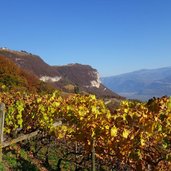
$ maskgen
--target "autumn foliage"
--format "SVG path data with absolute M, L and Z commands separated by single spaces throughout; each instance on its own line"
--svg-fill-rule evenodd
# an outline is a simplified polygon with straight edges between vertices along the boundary
M 22 69 L 13 62 L 7 58 L 0 56 L 0 87 L 1 91 L 8 90 L 22 91 L 37 92 L 46 91 L 44 92 L 49 92 L 53 90 L 52 86 L 46 84 L 46 83 L 39 81 L 39 79 L 34 75 L 23 69 Z
M 61 160 L 73 163 L 75 163 L 78 168 L 82 169 L 91 167 L 93 152 L 95 156 L 95 166 L 97 170 L 103 169 L 108 170 L 114 169 L 119 170 L 171 170 L 171 99 L 168 97 L 154 98 L 145 103 L 128 101 L 122 101 L 119 107 L 112 113 L 107 108 L 102 100 L 98 99 L 93 95 L 72 95 L 64 98 L 57 92 L 50 94 L 43 95 L 23 93 L 11 93 L 5 92 L 0 94 L 0 101 L 5 103 L 7 108 L 7 116 L 5 122 L 5 133 L 9 136 L 19 129 L 20 132 L 27 133 L 39 129 L 44 135 L 52 137 L 60 144 L 59 150 L 63 148 L 63 152 L 60 153 L 58 157 L 61 158 L 58 162 L 59 167 Z M 63 124 L 55 124 L 60 122 Z

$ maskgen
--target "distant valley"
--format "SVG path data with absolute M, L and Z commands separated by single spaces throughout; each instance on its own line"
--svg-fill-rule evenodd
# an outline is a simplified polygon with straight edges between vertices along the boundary
M 132 99 L 145 100 L 147 100 L 153 97 L 160 97 L 165 95 L 170 96 L 171 94 L 171 67 L 167 67 L 163 68 L 153 69 L 148 69 L 140 70 L 115 76 L 101 78 L 102 83 L 110 89 L 125 97 Z

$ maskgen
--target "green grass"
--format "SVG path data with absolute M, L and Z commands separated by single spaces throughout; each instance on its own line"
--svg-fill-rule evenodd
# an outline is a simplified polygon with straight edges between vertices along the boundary
M 45 157 L 47 150 L 47 145 L 42 146 L 41 150 L 38 152 L 36 157 L 32 155 L 35 151 L 35 144 L 38 143 L 38 145 L 42 145 L 37 141 L 33 140 L 35 141 L 31 141 L 24 143 L 20 144 L 16 144 L 10 147 L 3 149 L 3 162 L 0 166 L 0 171 L 7 171 L 11 170 L 22 171 L 37 171 L 41 170 L 40 168 L 44 167 L 45 168 L 49 171 L 55 171 L 57 168 L 57 166 L 59 159 L 65 156 L 65 152 L 62 150 L 67 150 L 61 148 L 52 142 L 48 144 L 49 148 L 48 159 L 48 163 L 45 162 Z M 74 171 L 75 169 L 75 164 L 66 160 L 62 160 L 60 167 L 61 167 L 62 171 Z
M 8 169 L 12 170 L 29 171 L 38 171 L 39 169 L 32 163 L 30 158 L 29 157 L 27 153 L 24 149 L 21 149 L 19 154 L 17 154 L 16 155 L 15 150 L 10 150 L 4 151 L 3 156 L 3 163 L 7 163 L 6 164 L 8 167 Z M 3 170 L 1 171 L 6 171 L 3 165 L 0 165 L 0 171 Z
M 3 163 L 0 163 L 0 171 L 5 171 L 5 167 Z

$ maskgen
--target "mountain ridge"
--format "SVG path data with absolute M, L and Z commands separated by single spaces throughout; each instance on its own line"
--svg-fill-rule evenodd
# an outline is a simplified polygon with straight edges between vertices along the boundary
M 149 100 L 147 99 L 154 97 L 152 96 L 160 97 L 166 95 L 171 95 L 171 66 L 166 66 L 168 67 L 164 67 L 155 69 L 144 69 L 131 72 L 118 75 L 109 77 L 105 77 L 101 78 L 102 83 L 110 89 L 128 98 L 134 99 L 145 100 Z
M 84 93 L 89 93 L 94 94 L 101 97 L 108 97 L 121 99 L 123 98 L 119 95 L 113 92 L 106 87 L 100 82 L 100 78 L 98 73 L 97 70 L 88 65 L 78 64 L 79 63 L 60 66 L 51 66 L 45 62 L 44 62 L 42 58 L 37 55 L 34 55 L 25 51 L 15 51 L 7 49 L 0 49 L 0 55 L 6 57 L 11 60 L 15 63 L 20 67 L 32 73 L 36 76 L 41 80 L 45 82 L 47 82 L 51 84 L 55 87 L 63 91 L 70 92 L 74 93 L 73 92 L 77 91 Z

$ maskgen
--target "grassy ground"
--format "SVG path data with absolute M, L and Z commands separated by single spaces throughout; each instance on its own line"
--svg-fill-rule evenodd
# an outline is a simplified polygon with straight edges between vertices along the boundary
M 0 165 L 0 171 L 55 171 L 57 168 L 57 163 L 58 159 L 56 151 L 57 150 L 53 148 L 55 147 L 49 148 L 48 159 L 48 165 L 45 161 L 46 150 L 47 150 L 46 146 L 44 147 L 38 152 L 36 157 L 34 156 L 32 150 L 34 151 L 34 149 L 32 145 L 31 147 L 31 151 L 28 150 L 23 148 L 19 145 L 16 144 L 14 145 L 4 149 L 3 152 L 3 161 Z M 68 162 L 62 162 L 61 167 L 61 171 L 73 171 L 74 169 L 74 165 Z
M 34 159 L 31 158 L 28 152 L 27 153 L 24 149 L 20 149 L 20 151 L 17 151 L 18 148 L 20 148 L 16 145 L 9 148 L 5 149 L 3 155 L 3 161 L 1 165 L 0 170 L 5 171 L 10 171 L 14 170 L 19 171 L 21 170 L 26 171 L 36 171 L 40 170 L 39 167 L 38 163 L 35 162 Z

